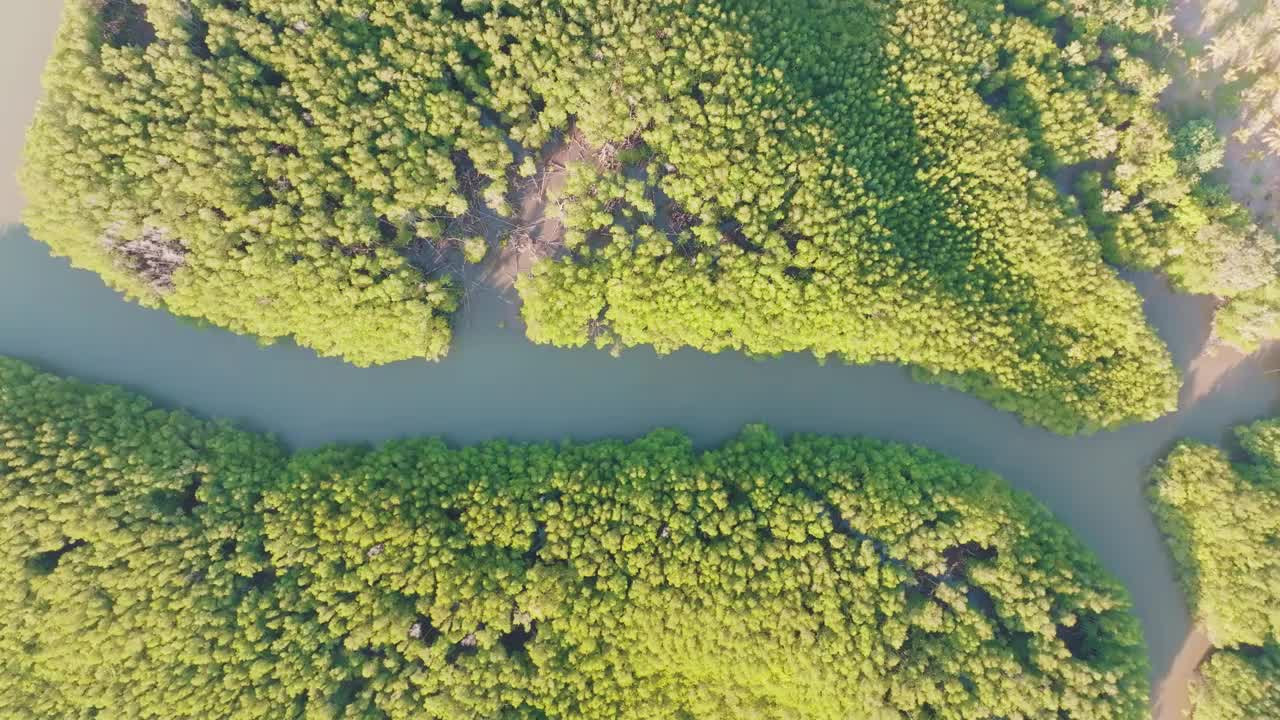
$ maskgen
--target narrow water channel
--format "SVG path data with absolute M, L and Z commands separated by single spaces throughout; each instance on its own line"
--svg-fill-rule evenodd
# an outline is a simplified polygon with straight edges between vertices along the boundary
M 960 392 L 912 382 L 906 370 L 892 366 L 819 365 L 811 356 L 797 355 L 768 360 L 685 351 L 662 357 L 640 348 L 616 358 L 595 350 L 566 351 L 533 345 L 524 339 L 512 306 L 493 296 L 472 298 L 458 323 L 453 351 L 443 363 L 405 362 L 373 369 L 359 369 L 286 343 L 261 348 L 254 340 L 214 329 L 198 329 L 167 314 L 126 303 L 90 273 L 74 270 L 13 225 L 0 232 L 0 352 L 84 379 L 122 384 L 172 407 L 234 420 L 247 428 L 273 432 L 295 449 L 335 442 L 373 442 L 404 436 L 438 435 L 458 444 L 493 438 L 544 440 L 632 437 L 660 426 L 680 427 L 702 446 L 719 443 L 747 423 L 766 422 L 781 432 L 857 434 L 921 444 L 998 473 L 1043 502 L 1074 529 L 1131 591 L 1149 643 L 1155 681 L 1163 677 L 1188 630 L 1187 611 L 1142 492 L 1146 468 L 1178 438 L 1189 436 L 1219 443 L 1232 425 L 1268 415 L 1277 409 L 1276 377 L 1265 374 L 1266 357 L 1250 357 L 1223 374 L 1200 400 L 1184 397 L 1183 410 L 1158 422 L 1082 438 L 1066 438 L 1023 425 L 1014 417 Z M 1209 308 L 1205 299 L 1174 295 L 1152 276 L 1132 277 L 1147 298 L 1147 314 L 1171 348 L 1180 367 L 1188 368 L 1203 344 Z
M 361 370 L 284 343 L 263 349 L 252 340 L 218 330 L 198 329 L 166 314 L 125 303 L 94 276 L 53 258 L 19 226 L 0 226 L 0 352 L 85 379 L 126 385 L 164 404 L 276 434 L 295 449 L 336 442 L 373 442 L 403 436 L 439 435 L 459 444 L 493 438 L 547 440 L 637 436 L 657 426 L 680 427 L 702 446 L 717 444 L 749 422 L 767 422 L 779 431 L 857 434 L 921 444 L 994 471 L 1045 503 L 1089 545 L 1129 588 L 1147 637 L 1156 682 L 1164 676 L 1189 629 L 1186 608 L 1142 492 L 1147 467 L 1181 436 L 1221 443 L 1231 426 L 1277 412 L 1280 376 L 1266 374 L 1280 358 L 1249 357 L 1223 374 L 1191 376 L 1181 411 L 1158 422 L 1085 438 L 1064 438 L 1032 428 L 972 397 L 943 388 L 917 384 L 898 366 L 820 366 L 808 355 L 756 361 L 734 354 L 709 355 L 688 351 L 661 358 L 646 350 L 630 350 L 617 359 L 598 351 L 565 351 L 531 345 L 524 338 L 512 306 L 493 296 L 472 298 L 459 321 L 452 354 L 440 364 L 412 362 Z M 61 4 L 58 0 L 10 0 L 0 11 L 0 63 L 11 71 L 0 76 L 0 171 L 0 222 L 12 222 L 22 203 L 11 178 L 38 90 L 38 72 L 48 54 Z M 1180 368 L 1189 369 L 1204 343 L 1210 307 L 1204 298 L 1173 295 L 1156 277 L 1131 276 L 1146 298 L 1148 317 L 1170 346 Z

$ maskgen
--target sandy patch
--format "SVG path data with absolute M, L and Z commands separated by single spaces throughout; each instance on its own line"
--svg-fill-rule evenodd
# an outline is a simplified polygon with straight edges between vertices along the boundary
M 1187 407 L 1213 394 L 1229 382 L 1229 375 L 1245 363 L 1258 367 L 1268 377 L 1280 380 L 1280 342 L 1268 342 L 1259 350 L 1251 355 L 1246 355 L 1236 348 L 1210 340 L 1200 354 L 1190 364 L 1184 376 L 1180 407 Z
M 591 157 L 587 147 L 573 140 L 558 138 L 532 153 L 516 146 L 520 155 L 531 157 L 537 170 L 531 177 L 520 177 L 512 170 L 506 179 L 511 190 L 504 196 L 511 213 L 501 214 L 483 200 L 482 194 L 492 181 L 479 174 L 465 157 L 457 157 L 460 190 L 469 201 L 469 210 L 462 215 L 443 219 L 444 227 L 438 237 L 415 239 L 403 252 L 410 262 L 428 277 L 436 278 L 448 276 L 459 290 L 463 313 L 478 302 L 505 306 L 499 317 L 502 324 L 521 325 L 519 310 L 521 301 L 514 287 L 519 275 L 529 271 L 538 260 L 557 256 L 563 252 L 563 227 L 556 202 L 564 183 L 568 165 Z M 488 248 L 480 263 L 468 262 L 464 249 L 468 238 L 481 238 Z
M 1194 359 L 1185 374 L 1182 392 L 1184 406 L 1197 402 L 1211 394 L 1222 382 L 1225 377 L 1247 357 L 1237 349 L 1227 346 L 1207 347 L 1199 356 Z
M 1153 687 L 1152 720 L 1182 720 L 1190 709 L 1189 687 L 1192 680 L 1196 677 L 1198 667 L 1213 648 L 1208 637 L 1198 625 L 1190 630 L 1167 675 Z

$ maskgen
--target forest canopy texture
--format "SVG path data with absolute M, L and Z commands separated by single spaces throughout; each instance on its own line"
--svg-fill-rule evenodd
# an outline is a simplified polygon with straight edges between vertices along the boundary
M 565 346 L 733 349 L 761 356 L 801 350 L 853 362 L 893 361 L 918 367 L 921 377 L 957 385 L 1062 433 L 1155 418 L 1175 406 L 1177 382 L 1167 351 L 1144 321 L 1139 296 L 1102 258 L 1153 269 L 1196 259 L 1191 285 L 1243 292 L 1267 282 L 1265 268 L 1222 280 L 1213 263 L 1234 268 L 1241 232 L 1191 192 L 1197 165 L 1180 170 L 1166 121 L 1154 108 L 1163 77 L 1138 54 L 1152 45 L 1154 10 L 1127 0 L 1061 3 L 928 0 L 861 2 L 613 0 L 416 2 L 359 0 L 71 0 L 46 78 L 48 93 L 30 135 L 24 176 L 32 234 L 135 299 L 269 340 L 282 337 L 362 365 L 445 355 L 463 282 L 427 257 L 485 258 L 485 243 L 533 260 L 517 282 L 530 339 Z M 1063 188 L 1082 170 L 1083 215 Z M 1226 248 L 1192 240 L 1209 225 Z M 1237 336 L 1257 325 L 1255 313 L 1235 319 Z
M 374 450 L 340 446 L 289 456 L 270 438 L 160 409 L 122 390 L 59 379 L 14 361 L 0 360 L 0 713 L 7 717 L 380 718 L 951 718 L 1140 719 L 1146 710 L 1147 670 L 1143 641 L 1123 590 L 1046 510 L 996 477 L 917 448 L 864 440 L 805 436 L 785 442 L 761 427 L 750 428 L 722 448 L 698 454 L 683 435 L 664 430 L 629 443 L 518 445 L 496 442 L 458 450 L 433 440 L 395 442 Z
M 1181 443 L 1153 472 L 1152 496 L 1157 517 L 1168 538 L 1191 608 L 1217 649 L 1201 669 L 1201 678 L 1193 694 L 1194 720 L 1240 720 L 1280 717 L 1280 479 L 1280 420 L 1269 420 L 1238 428 L 1236 434 L 1244 459 L 1234 463 L 1221 449 L 1196 443 Z

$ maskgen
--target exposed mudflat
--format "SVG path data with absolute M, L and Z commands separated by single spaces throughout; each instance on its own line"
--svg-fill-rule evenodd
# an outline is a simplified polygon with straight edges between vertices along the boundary
M 1190 682 L 1196 675 L 1197 669 L 1212 647 L 1208 637 L 1200 627 L 1194 627 L 1188 633 L 1182 647 L 1178 652 L 1166 677 L 1153 687 L 1153 720 L 1182 720 L 1190 706 Z

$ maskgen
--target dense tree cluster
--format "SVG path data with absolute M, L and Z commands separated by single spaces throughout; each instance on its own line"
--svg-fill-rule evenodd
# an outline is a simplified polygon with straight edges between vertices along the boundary
M 1246 209 L 1208 176 L 1222 165 L 1226 146 L 1212 118 L 1192 116 L 1172 125 L 1157 104 L 1183 61 L 1172 15 L 1136 12 L 1135 5 L 1116 0 L 1084 1 L 1068 4 L 1030 0 L 1040 25 L 1053 24 L 1072 38 L 1105 17 L 1101 50 L 1080 54 L 1077 40 L 1069 40 L 1062 70 L 1085 94 L 1107 153 L 1087 155 L 1074 182 L 1075 193 L 1110 262 L 1137 268 L 1163 271 L 1179 290 L 1217 296 L 1223 301 L 1214 322 L 1215 339 L 1250 353 L 1264 340 L 1280 336 L 1280 243 L 1273 230 L 1257 226 Z M 1203 17 L 1201 30 L 1213 37 L 1208 58 L 1193 58 L 1182 84 L 1194 83 L 1211 66 L 1222 73 L 1224 97 L 1207 110 L 1239 112 L 1244 97 L 1242 128 L 1232 139 L 1244 143 L 1259 133 L 1277 143 L 1280 135 L 1263 129 L 1275 119 L 1275 73 L 1269 73 L 1280 47 L 1273 30 L 1280 13 L 1274 3 L 1238 3 L 1233 0 L 1196 2 Z M 1061 112 L 1056 105 L 1041 103 L 1046 112 Z M 1165 2 L 1145 3 L 1166 11 Z
M 31 134 L 25 175 L 33 234 L 136 298 L 265 338 L 292 335 L 302 344 L 364 364 L 442 355 L 447 348 L 456 281 L 407 262 L 416 247 L 458 246 L 470 260 L 486 256 L 468 217 L 514 218 L 535 177 L 559 174 L 548 152 L 575 137 L 591 148 L 589 177 L 548 203 L 569 229 L 520 285 L 530 337 L 555 344 L 737 349 L 762 356 L 798 350 L 855 362 L 894 361 L 918 367 L 922 376 L 956 384 L 1061 432 L 1086 430 L 1155 417 L 1173 408 L 1177 382 L 1165 348 L 1144 323 L 1138 294 L 1101 261 L 1098 244 L 1049 178 L 1059 167 L 1130 153 L 1126 184 L 1145 187 L 1141 174 L 1162 173 L 1170 149 L 1128 149 L 1147 135 L 1134 111 L 1152 97 L 1149 67 L 1121 52 L 1151 30 L 1153 11 L 1124 0 L 1073 4 L 1067 23 L 1060 4 L 901 0 L 888 3 L 733 0 L 693 4 L 675 0 L 421 3 L 364 0 L 94 0 L 70 3 L 47 79 L 48 95 Z
M 376 450 L 340 446 L 287 457 L 270 439 L 158 409 L 121 390 L 58 379 L 5 359 L 0 362 L 0 710 L 6 717 L 429 718 L 1008 718 L 1141 718 L 1145 712 L 1147 668 L 1141 635 L 1123 590 L 1048 511 L 993 476 L 917 448 L 856 439 L 802 437 L 786 442 L 755 427 L 720 449 L 698 455 L 684 436 L 663 430 L 632 443 L 517 445 L 495 442 L 456 451 L 435 440 L 394 442 Z
M 1229 345 L 1248 352 L 1256 351 L 1266 341 L 1280 337 L 1280 281 L 1275 281 L 1236 296 L 1218 310 L 1214 319 L 1214 333 Z
M 156 409 L 143 399 L 114 389 L 85 386 L 40 374 L 11 360 L 0 360 L 0 607 L 0 717 L 47 718 L 267 717 L 277 699 L 251 682 L 271 661 L 253 656 L 252 628 L 241 614 L 259 594 L 254 578 L 269 572 L 260 513 L 252 512 L 265 484 L 280 478 L 285 456 L 272 440 Z
M 1197 443 L 1181 443 L 1154 471 L 1153 497 L 1157 515 L 1169 539 L 1195 612 L 1203 619 L 1212 639 L 1219 645 L 1249 644 L 1262 645 L 1270 638 L 1280 637 L 1280 512 L 1280 421 L 1266 421 L 1237 429 L 1237 438 L 1251 462 L 1233 465 L 1224 450 Z
M 1270 420 L 1239 428 L 1236 435 L 1247 461 L 1233 463 L 1223 450 L 1196 443 L 1181 443 L 1153 472 L 1152 496 L 1157 517 L 1168 539 L 1193 611 L 1217 649 L 1202 668 L 1202 677 L 1195 689 L 1195 720 L 1242 720 L 1274 717 L 1280 714 L 1280 421 Z
M 1054 145 L 1071 162 L 1084 149 L 1102 156 L 1107 148 L 1078 142 L 1080 127 L 1098 124 L 1086 102 L 1052 83 L 1024 91 L 1024 75 L 1039 80 L 1037 53 L 1059 58 L 1052 32 L 992 4 L 927 0 L 868 7 L 854 2 L 799 9 L 786 3 L 742 2 L 699 5 L 696 11 L 656 11 L 642 3 L 625 20 L 632 33 L 596 37 L 590 53 L 552 40 L 561 10 L 547 9 L 530 42 L 510 47 L 511 60 L 500 63 L 519 86 L 521 73 L 552 66 L 560 72 L 539 86 L 547 112 L 576 118 L 578 130 L 594 141 L 639 143 L 643 157 L 631 166 L 597 168 L 601 181 L 558 198 L 570 233 L 588 238 L 563 257 L 537 266 L 520 284 L 531 337 L 561 344 L 651 345 L 662 352 L 685 346 L 766 354 L 806 350 L 855 362 L 898 361 L 919 367 L 923 376 L 952 382 L 1060 431 L 1087 429 L 1160 414 L 1171 407 L 1175 382 L 1159 342 L 1142 323 L 1139 298 L 1100 261 L 1097 245 L 1030 156 L 1036 146 Z M 985 95 L 1017 95 L 1024 116 L 1042 95 L 1063 109 L 1033 138 Z M 643 181 L 650 211 L 619 195 L 619 174 L 632 185 Z M 531 20 L 506 19 L 513 37 Z M 609 11 L 581 8 L 589 18 Z M 661 74 L 647 67 L 656 56 Z
M 1230 197 L 1226 187 L 1213 182 L 1207 174 L 1221 166 L 1225 146 L 1210 121 L 1195 118 L 1170 133 L 1168 124 L 1158 118 L 1153 105 L 1132 144 L 1121 143 L 1121 152 L 1139 152 L 1165 157 L 1157 164 L 1147 157 L 1130 165 L 1121 164 L 1104 174 L 1093 170 L 1082 175 L 1076 186 L 1088 219 L 1103 239 L 1112 261 L 1128 266 L 1165 272 L 1175 287 L 1187 292 L 1217 296 L 1224 301 L 1214 318 L 1214 337 L 1246 352 L 1252 352 L 1266 339 L 1280 336 L 1280 304 L 1275 299 L 1280 290 L 1280 241 L 1274 232 L 1257 224 L 1245 207 Z M 1135 169 L 1162 167 L 1159 175 Z
M 1190 72 L 1197 76 L 1211 72 L 1221 82 L 1215 99 L 1220 106 L 1239 114 L 1239 125 L 1232 138 L 1241 143 L 1256 141 L 1273 155 L 1280 155 L 1280 6 L 1273 2 L 1241 2 L 1237 0 L 1204 0 L 1200 4 L 1199 22 L 1186 44 Z
M 1266 720 L 1280 716 L 1280 652 L 1274 648 L 1266 651 L 1244 653 L 1228 651 L 1217 651 L 1199 667 L 1200 677 L 1192 691 L 1193 720 Z
M 462 150 L 479 169 L 500 177 L 510 156 L 500 132 L 482 126 L 480 110 L 444 78 L 460 40 L 442 11 L 381 16 L 373 3 L 223 2 L 219 0 L 80 0 L 68 2 L 54 57 L 45 76 L 47 94 L 30 135 L 25 181 L 32 203 L 26 219 L 35 235 L 135 298 L 267 339 L 293 335 L 299 343 L 364 364 L 445 354 L 450 339 L 446 314 L 457 304 L 448 280 L 424 277 L 397 251 L 443 214 L 466 212 L 451 155 Z M 162 250 L 171 260 L 158 267 L 152 257 Z M 401 42 L 388 32 L 393 21 Z

